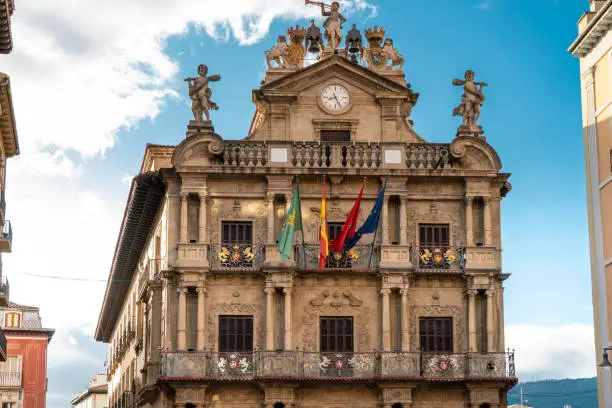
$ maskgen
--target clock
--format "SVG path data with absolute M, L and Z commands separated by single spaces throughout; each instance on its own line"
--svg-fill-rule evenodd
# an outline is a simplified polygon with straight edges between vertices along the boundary
M 320 104 L 328 113 L 337 114 L 346 112 L 350 107 L 350 97 L 349 92 L 346 87 L 338 84 L 332 84 L 327 86 L 322 90 Z

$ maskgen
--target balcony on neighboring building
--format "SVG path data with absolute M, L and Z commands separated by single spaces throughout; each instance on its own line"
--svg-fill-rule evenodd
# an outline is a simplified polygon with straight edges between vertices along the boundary
M 418 270 L 435 270 L 456 271 L 460 271 L 464 270 L 466 262 L 465 248 L 461 247 L 439 246 L 421 246 L 411 248 L 412 258 L 412 263 L 416 268 Z
M 5 191 L 2 189 L 0 193 L 0 212 L 1 210 L 0 218 L 0 222 L 3 223 L 4 223 L 6 212 L 6 206 Z
M 493 353 L 438 354 L 415 352 L 381 352 L 359 353 L 355 352 L 331 353 L 323 353 L 292 351 L 257 351 L 220 353 L 206 352 L 163 352 L 162 379 L 248 380 L 282 379 L 291 380 L 333 379 L 381 381 L 403 379 L 415 381 L 424 380 L 482 380 L 515 381 L 514 352 Z
M 22 383 L 22 371 L 0 371 L 0 387 L 11 388 L 16 388 L 21 387 Z
M 9 292 L 10 286 L 7 278 L 5 277 L 0 277 L 0 306 L 6 306 L 8 305 L 9 297 Z
M 319 258 L 319 253 L 320 249 L 319 244 L 307 244 L 303 245 L 297 245 L 295 249 L 295 256 L 297 268 L 305 270 L 331 269 L 342 270 L 346 269 L 355 270 L 368 270 L 377 268 L 379 264 L 380 250 L 380 246 L 364 245 L 356 245 L 352 248 L 341 252 L 329 251 L 324 267 L 320 269 Z
M 12 251 L 12 227 L 10 221 L 5 220 L 2 226 L 0 233 L 0 252 L 5 253 Z
M 138 278 L 139 286 L 139 295 L 142 296 L 143 292 L 148 286 L 149 282 L 157 281 L 161 280 L 162 263 L 162 259 L 148 259 L 145 265 L 140 268 L 140 274 Z
M 0 362 L 3 362 L 7 360 L 7 340 L 2 330 L 0 330 Z

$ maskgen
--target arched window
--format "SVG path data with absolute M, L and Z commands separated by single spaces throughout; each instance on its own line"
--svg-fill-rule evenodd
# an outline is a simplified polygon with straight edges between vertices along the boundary
M 400 403 L 394 403 L 392 406 L 392 408 L 403 408 L 403 405 Z
M 490 404 L 486 403 L 482 404 L 481 403 L 480 408 L 490 408 Z
M 10 312 L 5 314 L 5 326 L 8 327 L 20 327 L 20 317 L 19 313 L 15 312 Z
M 278 402 L 274 404 L 274 408 L 285 408 L 284 404 L 280 402 Z

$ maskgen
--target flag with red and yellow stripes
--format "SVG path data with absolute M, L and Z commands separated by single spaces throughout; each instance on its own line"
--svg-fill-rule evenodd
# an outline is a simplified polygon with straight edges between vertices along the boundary
M 321 207 L 320 214 L 319 237 L 320 246 L 319 253 L 319 269 L 324 268 L 327 262 L 327 258 L 329 254 L 329 249 L 328 228 L 326 212 L 326 184 L 324 179 Z

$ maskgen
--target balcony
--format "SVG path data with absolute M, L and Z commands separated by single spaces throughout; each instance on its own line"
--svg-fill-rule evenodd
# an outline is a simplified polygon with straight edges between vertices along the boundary
M 465 248 L 461 247 L 425 246 L 415 247 L 411 248 L 412 258 L 412 264 L 416 266 L 417 270 L 437 270 L 460 271 L 465 268 L 466 261 Z
M 12 251 L 12 229 L 10 221 L 5 220 L 2 226 L 0 233 L 0 252 L 4 253 L 8 253 Z
M 265 253 L 265 249 L 263 245 L 239 244 L 227 243 L 229 244 L 210 245 L 210 265 L 213 270 L 247 270 L 258 269 L 262 267 Z
M 22 371 L 0 371 L 0 387 L 22 387 Z
M 449 144 L 421 143 L 382 143 L 360 142 L 282 142 L 262 143 L 225 140 L 218 161 L 218 165 L 225 167 L 257 168 L 286 167 L 316 169 L 370 169 L 374 170 L 387 168 L 430 169 L 453 166 L 449 161 Z
M 139 295 L 142 296 L 145 290 L 148 286 L 149 282 L 161 280 L 162 264 L 162 259 L 148 259 L 147 264 L 142 268 L 138 279 L 139 281 Z
M 162 378 L 169 379 L 241 380 L 290 379 L 310 380 L 315 379 L 344 379 L 348 380 L 369 379 L 374 381 L 404 379 L 417 380 L 498 380 L 515 381 L 514 352 L 495 353 L 435 354 L 414 352 L 324 353 L 289 351 L 265 352 L 258 351 L 249 353 L 175 352 L 162 352 Z
M 3 332 L 0 329 L 0 362 L 6 361 L 7 359 L 7 340 Z
M 355 245 L 351 250 L 340 252 L 336 252 L 330 251 L 324 269 L 337 269 L 368 270 L 378 267 L 380 255 L 380 246 L 364 245 Z M 305 246 L 297 245 L 295 251 L 295 256 L 297 267 L 301 269 L 319 269 L 319 244 L 306 244 Z
M 0 277 L 0 306 L 7 306 L 8 304 L 10 286 L 7 278 L 5 277 Z

